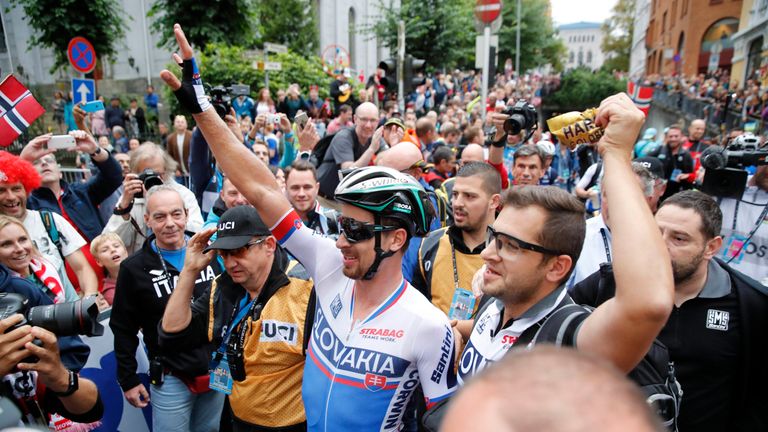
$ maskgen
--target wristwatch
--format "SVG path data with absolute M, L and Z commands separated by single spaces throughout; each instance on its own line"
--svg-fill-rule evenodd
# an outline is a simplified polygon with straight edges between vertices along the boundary
M 103 151 L 101 147 L 99 146 L 97 146 L 97 150 L 92 153 L 89 154 L 91 155 L 89 156 L 94 157 L 98 155 Z
M 113 210 L 113 214 L 116 215 L 121 216 L 129 213 L 132 209 L 133 205 L 133 201 L 131 201 L 131 203 L 124 209 L 120 208 L 119 202 Z
M 77 391 L 79 387 L 79 375 L 72 370 L 68 370 L 68 386 L 66 390 L 62 392 L 50 391 L 55 395 L 61 397 L 65 397 L 71 395 Z

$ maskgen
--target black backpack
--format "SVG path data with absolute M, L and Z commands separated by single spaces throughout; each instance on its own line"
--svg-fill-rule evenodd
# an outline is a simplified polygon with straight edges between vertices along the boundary
M 646 396 L 646 401 L 661 420 L 663 425 L 670 431 L 676 431 L 682 392 L 681 387 L 675 376 L 674 364 L 669 357 L 668 349 L 658 339 L 654 339 L 653 344 L 637 366 L 626 375 L 637 384 Z M 560 346 L 575 346 L 575 341 L 564 335 L 572 335 L 576 333 L 561 331 L 567 327 L 576 326 L 583 322 L 593 309 L 588 306 L 583 306 L 572 303 L 561 307 L 548 316 L 536 333 L 531 343 L 550 343 Z
M 336 133 L 331 134 L 327 134 L 317 142 L 311 153 L 309 157 L 309 161 L 317 168 L 322 164 L 328 149 Z
M 669 431 L 677 431 L 677 422 L 682 394 L 682 390 L 675 376 L 674 365 L 670 360 L 667 348 L 656 338 L 649 350 L 637 366 L 626 375 L 637 384 L 646 396 L 646 401 Z M 567 296 L 565 301 L 546 317 L 523 332 L 512 349 L 520 349 L 540 343 L 549 343 L 554 345 L 575 347 L 574 332 L 564 330 L 577 327 L 589 316 L 593 308 L 576 304 Z M 428 431 L 437 431 L 448 406 L 449 399 L 439 403 L 423 416 L 422 423 Z M 475 317 L 475 324 L 486 308 L 492 303 L 492 299 L 484 296 L 482 304 Z

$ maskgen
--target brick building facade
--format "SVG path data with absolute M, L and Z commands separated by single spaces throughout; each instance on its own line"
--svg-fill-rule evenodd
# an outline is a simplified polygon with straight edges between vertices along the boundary
M 734 51 L 733 36 L 738 30 L 742 7 L 742 0 L 651 0 L 650 19 L 646 35 L 647 56 L 646 61 L 646 73 L 679 74 L 690 75 L 721 69 L 730 71 Z

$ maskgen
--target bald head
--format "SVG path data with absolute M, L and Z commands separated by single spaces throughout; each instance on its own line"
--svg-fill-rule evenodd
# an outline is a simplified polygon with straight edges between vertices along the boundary
M 451 406 L 442 423 L 442 431 L 480 430 L 509 431 L 538 431 L 567 432 L 608 431 L 656 432 L 664 430 L 646 403 L 639 388 L 607 362 L 572 349 L 542 345 L 529 350 L 513 350 L 502 360 L 480 373 L 452 399 Z
M 364 102 L 357 107 L 355 111 L 354 121 L 355 125 L 355 131 L 358 136 L 359 142 L 366 143 L 372 136 L 375 131 L 379 121 L 378 114 L 378 108 L 373 104 L 369 102 Z
M 421 152 L 416 146 L 409 142 L 402 142 L 381 153 L 377 158 L 377 165 L 392 168 L 401 171 L 411 168 L 416 163 L 423 160 Z
M 698 141 L 704 136 L 706 128 L 706 124 L 705 120 L 701 119 L 696 119 L 691 122 L 688 130 L 689 134 L 689 139 L 693 141 Z
M 469 162 L 484 162 L 484 151 L 483 147 L 478 144 L 468 144 L 464 149 L 461 155 L 461 163 L 465 164 Z
M 355 111 L 355 115 L 359 117 L 378 117 L 378 109 L 374 103 L 368 102 L 364 102 L 357 107 Z

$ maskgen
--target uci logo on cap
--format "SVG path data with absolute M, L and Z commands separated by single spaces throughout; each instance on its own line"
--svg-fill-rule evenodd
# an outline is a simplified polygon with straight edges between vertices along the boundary
M 222 231 L 223 230 L 231 230 L 235 228 L 235 222 L 233 221 L 229 221 L 221 223 L 218 226 L 218 230 Z

